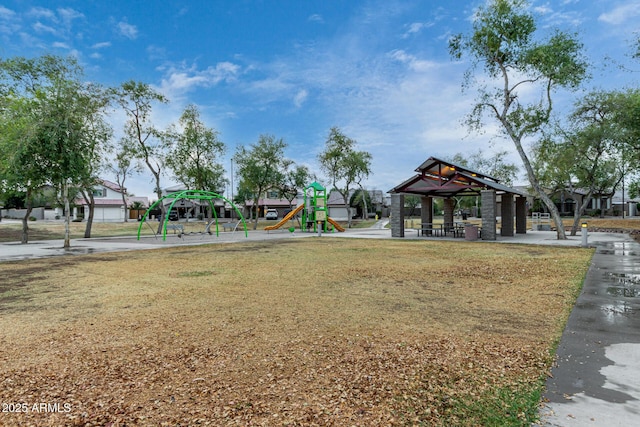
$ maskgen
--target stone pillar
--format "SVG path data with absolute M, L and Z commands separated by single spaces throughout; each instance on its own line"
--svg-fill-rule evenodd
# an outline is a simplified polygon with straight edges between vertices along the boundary
M 520 197 L 516 197 L 516 234 L 526 234 L 527 224 L 527 220 L 526 197 L 518 196 Z
M 433 223 L 433 198 L 429 196 L 421 196 L 421 223 Z
M 404 237 L 404 195 L 400 194 L 391 194 L 391 233 L 392 237 Z
M 501 236 L 514 236 L 514 205 L 513 194 L 509 193 L 501 195 Z
M 482 240 L 496 240 L 496 194 L 494 190 L 481 190 L 481 202 L 482 206 L 481 210 L 482 222 L 482 227 L 481 236 Z
M 455 201 L 451 198 L 448 198 L 444 199 L 443 213 L 444 219 L 444 224 L 453 224 L 454 220 L 454 209 Z

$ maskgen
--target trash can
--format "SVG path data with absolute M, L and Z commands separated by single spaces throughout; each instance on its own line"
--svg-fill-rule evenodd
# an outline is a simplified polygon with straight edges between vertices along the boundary
M 462 215 L 462 220 L 467 220 L 468 218 L 468 214 L 465 212 L 463 212 Z
M 476 225 L 472 224 L 465 224 L 464 231 L 465 229 L 465 240 L 472 241 L 474 241 L 478 239 L 478 228 Z

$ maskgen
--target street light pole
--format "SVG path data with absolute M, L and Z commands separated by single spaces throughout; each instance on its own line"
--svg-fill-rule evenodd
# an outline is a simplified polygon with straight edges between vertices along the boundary
M 231 201 L 233 204 L 233 197 L 234 199 L 233 190 L 234 190 L 233 183 L 233 158 L 231 158 L 231 175 L 230 179 L 231 183 Z M 231 212 L 231 217 L 233 220 L 234 216 L 234 210 L 232 207 Z

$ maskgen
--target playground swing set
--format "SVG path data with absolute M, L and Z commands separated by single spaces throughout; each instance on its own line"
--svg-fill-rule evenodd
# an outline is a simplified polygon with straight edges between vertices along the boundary
M 248 237 L 248 234 L 246 222 L 242 214 L 235 204 L 223 196 L 216 193 L 202 190 L 185 190 L 166 195 L 161 198 L 150 206 L 141 219 L 138 229 L 137 238 L 139 241 L 142 228 L 145 223 L 151 228 L 157 239 L 157 234 L 152 226 L 147 221 L 149 213 L 155 208 L 159 206 L 163 206 L 165 200 L 172 200 L 166 212 L 171 212 L 177 202 L 184 199 L 206 201 L 211 208 L 213 219 L 207 223 L 204 231 L 200 233 L 189 233 L 192 234 L 213 234 L 211 230 L 214 226 L 216 236 L 219 236 L 219 223 L 213 201 L 217 199 L 221 199 L 230 205 L 235 211 L 240 219 L 235 228 L 242 222 L 245 236 Z M 162 230 L 162 240 L 166 241 L 167 228 L 171 228 L 172 224 L 169 224 L 169 214 L 165 214 L 163 219 Z M 181 231 L 178 237 L 181 237 L 184 233 Z

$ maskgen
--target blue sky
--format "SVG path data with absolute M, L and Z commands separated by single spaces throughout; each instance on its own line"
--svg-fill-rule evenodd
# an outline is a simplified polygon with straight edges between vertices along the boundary
M 491 125 L 484 135 L 469 134 L 461 122 L 473 105 L 474 92 L 461 93 L 461 82 L 469 63 L 451 61 L 446 43 L 451 34 L 470 31 L 472 13 L 482 1 L 309 0 L 258 1 L 250 0 L 133 1 L 111 0 L 16 0 L 0 2 L 0 57 L 33 56 L 47 53 L 77 56 L 88 79 L 114 86 L 131 79 L 148 83 L 168 97 L 171 103 L 155 109 L 153 119 L 161 128 L 175 122 L 188 103 L 197 104 L 207 125 L 217 130 L 228 149 L 222 162 L 228 173 L 235 146 L 256 143 L 260 134 L 272 134 L 288 143 L 286 156 L 317 171 L 321 183 L 330 184 L 321 174 L 316 159 L 332 126 L 336 126 L 373 155 L 373 173 L 365 185 L 386 191 L 412 175 L 414 169 L 429 156 L 446 157 L 483 150 L 487 155 L 502 148 L 511 152 L 513 161 L 520 162 L 511 143 L 493 138 Z M 533 0 L 531 6 L 543 35 L 555 27 L 578 34 L 594 67 L 584 89 L 610 89 L 639 84 L 640 61 L 630 60 L 631 42 L 640 36 L 640 0 Z M 136 195 L 151 195 L 153 184 L 147 172 L 128 181 L 128 189 Z M 577 94 L 559 94 L 557 108 L 567 108 Z M 122 116 L 114 113 L 112 119 L 117 136 L 122 128 Z M 169 175 L 163 178 L 163 187 L 176 183 Z M 618 65 L 632 67 L 636 72 L 624 72 Z

